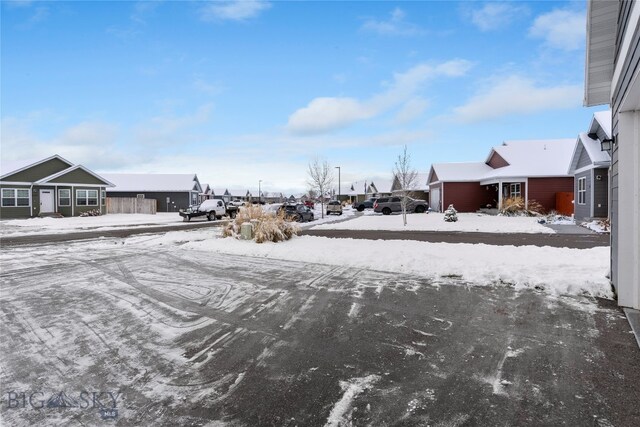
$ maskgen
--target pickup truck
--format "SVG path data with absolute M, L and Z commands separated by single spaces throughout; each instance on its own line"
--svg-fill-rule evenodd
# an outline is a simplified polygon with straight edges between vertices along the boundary
M 200 205 L 194 205 L 185 210 L 182 210 L 178 213 L 183 217 L 183 221 L 188 222 L 192 218 L 206 215 L 208 221 L 212 221 L 214 219 L 220 219 L 226 215 L 234 219 L 238 211 L 238 207 L 234 206 L 226 205 L 224 201 L 219 199 L 208 199 L 200 203 Z

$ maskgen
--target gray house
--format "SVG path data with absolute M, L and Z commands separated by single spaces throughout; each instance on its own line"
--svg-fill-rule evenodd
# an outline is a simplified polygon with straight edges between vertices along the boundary
M 601 148 L 601 141 L 611 139 L 611 111 L 604 111 L 595 113 L 590 125 L 588 133 L 581 133 L 577 139 L 568 174 L 574 175 L 574 216 L 577 221 L 583 221 L 593 218 L 607 218 L 609 213 L 609 169 L 611 165 L 611 159 L 609 153 Z
M 118 197 L 155 199 L 157 203 L 157 212 L 176 212 L 180 209 L 185 209 L 192 205 L 198 204 L 203 191 L 196 174 L 121 174 L 107 173 L 103 175 L 116 186 L 107 190 L 107 197 Z
M 80 165 L 75 165 L 62 157 L 56 155 L 37 161 L 20 162 L 11 164 L 3 164 L 0 179 L 1 196 L 0 211 L 0 219 L 15 218 L 26 218 L 51 215 L 77 216 L 87 211 L 99 210 L 102 214 L 106 214 L 106 188 L 114 186 L 111 182 Z
M 610 204 L 611 238 L 611 280 L 618 296 L 618 304 L 640 310 L 640 116 L 640 2 L 627 0 L 589 0 L 587 8 L 587 32 L 585 90 L 585 106 L 610 105 L 612 112 L 611 141 L 602 140 L 604 146 L 611 154 Z

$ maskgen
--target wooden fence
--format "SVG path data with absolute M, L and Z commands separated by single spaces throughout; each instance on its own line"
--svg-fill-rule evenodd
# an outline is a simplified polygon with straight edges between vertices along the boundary
M 107 214 L 152 214 L 156 214 L 157 210 L 157 200 L 153 199 L 108 197 L 106 201 Z

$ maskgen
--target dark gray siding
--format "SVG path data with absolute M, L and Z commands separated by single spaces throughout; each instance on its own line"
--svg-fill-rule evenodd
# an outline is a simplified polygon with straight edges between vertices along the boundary
M 577 170 L 586 166 L 590 166 L 592 163 L 592 161 L 589 156 L 586 150 L 581 146 L 579 149 L 580 150 L 580 154 L 576 168 Z
M 629 89 L 632 76 L 640 66 L 640 29 L 631 27 L 627 28 L 629 22 L 633 0 L 621 0 L 617 27 L 618 29 L 616 44 L 615 62 L 618 63 L 622 41 L 626 31 L 636 31 L 631 42 L 623 68 L 623 73 L 620 77 L 619 83 L 614 89 L 612 100 L 612 133 L 614 138 L 618 139 L 618 114 L 622 102 Z M 619 213 L 618 204 L 619 200 L 618 195 L 618 148 L 615 144 L 612 155 L 611 182 L 611 249 L 612 253 L 611 258 L 611 280 L 616 289 L 618 286 L 618 248 L 619 236 L 618 213 Z
M 168 212 L 176 212 L 180 209 L 185 209 L 189 207 L 190 203 L 190 192 L 115 192 L 107 190 L 107 197 L 137 197 L 138 194 L 144 194 L 146 199 L 153 199 L 157 200 L 157 213 Z M 171 199 L 168 207 L 167 203 L 167 198 Z
M 576 220 L 580 221 L 585 220 L 591 216 L 591 189 L 592 185 L 591 178 L 591 170 L 588 170 L 583 172 L 575 174 L 574 185 L 574 216 Z M 580 178 L 586 178 L 586 187 L 585 204 L 578 204 L 578 183 Z
M 593 195 L 593 217 L 606 218 L 608 215 L 608 185 L 609 181 L 608 176 L 608 168 L 599 168 L 594 170 L 594 177 L 593 184 L 594 188 Z

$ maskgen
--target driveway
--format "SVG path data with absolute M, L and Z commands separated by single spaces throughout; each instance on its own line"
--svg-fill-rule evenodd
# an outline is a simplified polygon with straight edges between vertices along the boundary
M 507 286 L 477 287 L 453 279 L 435 282 L 402 275 L 185 250 L 174 247 L 143 251 L 114 238 L 98 241 L 3 249 L 1 281 L 0 377 L 3 421 L 6 425 L 98 425 L 104 417 L 114 417 L 116 425 L 231 425 L 235 426 L 440 425 L 640 425 L 640 353 L 624 316 L 612 301 L 580 297 L 553 297 L 534 291 L 517 291 Z

